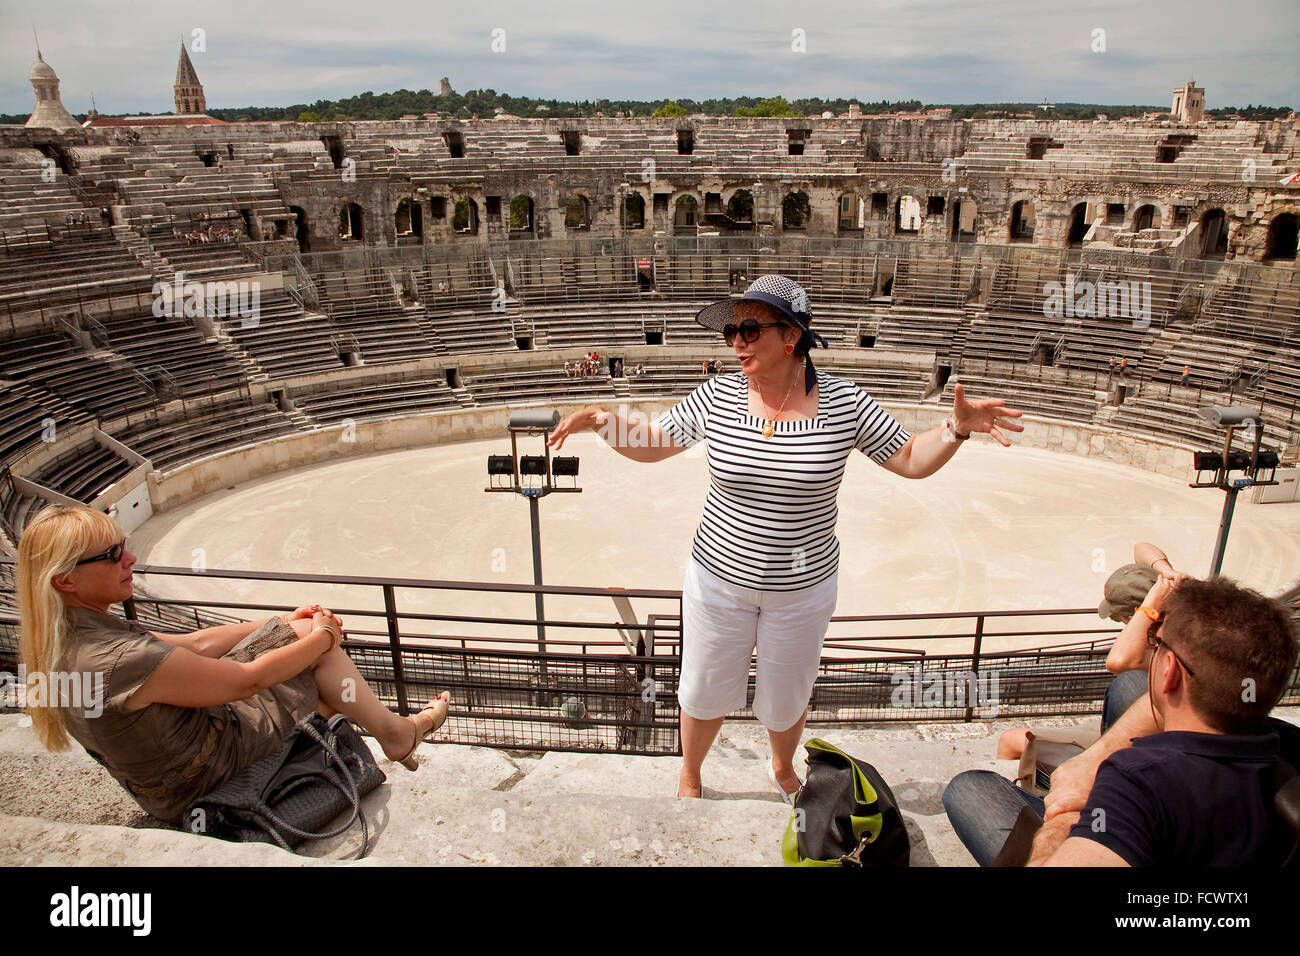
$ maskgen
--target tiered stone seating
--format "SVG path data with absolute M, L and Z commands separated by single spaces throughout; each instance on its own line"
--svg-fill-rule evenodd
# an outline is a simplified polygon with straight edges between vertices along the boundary
M 114 351 L 129 357 L 136 368 L 164 392 L 174 385 L 184 395 L 210 394 L 239 386 L 245 381 L 243 372 L 232 356 L 214 340 L 205 340 L 186 318 L 165 316 L 156 317 L 149 313 L 126 312 L 103 316 L 101 320 Z M 166 371 L 166 376 L 157 375 L 157 368 Z
M 153 392 L 145 386 L 132 365 L 120 355 L 102 350 L 90 351 L 81 348 L 65 333 L 43 329 L 0 343 L 0 374 L 28 385 L 42 386 L 80 411 L 107 418 L 147 406 L 153 402 Z
M 110 485 L 128 474 L 133 466 L 109 448 L 89 439 L 66 451 L 52 461 L 46 462 L 27 476 L 44 487 L 84 502 L 90 502 Z
M 351 379 L 315 386 L 293 389 L 291 393 L 295 406 L 318 425 L 334 424 L 347 419 L 360 420 L 403 416 L 456 407 L 458 403 L 455 395 L 442 377 L 420 375 L 386 376 L 361 380 Z
M 545 370 L 531 369 L 514 370 L 506 369 L 490 372 L 463 372 L 462 380 L 478 404 L 495 405 L 544 401 L 553 402 L 594 402 L 605 403 L 615 401 L 617 397 L 610 380 L 606 375 L 577 378 L 566 378 L 560 361 L 554 369 Z
M 0 235 L 0 312 L 12 314 L 40 311 L 51 312 L 96 302 L 111 296 L 150 293 L 153 279 L 129 251 L 117 243 L 108 228 L 92 224 L 79 226 L 57 226 Z
M 155 468 L 166 471 L 176 465 L 208 454 L 262 441 L 294 430 L 295 426 L 273 403 L 267 401 L 253 402 L 241 394 L 233 397 L 187 403 L 182 407 L 135 418 L 109 432 L 114 438 L 152 462 Z
M 336 331 L 327 317 L 314 313 L 308 314 L 286 293 L 278 291 L 261 292 L 259 317 L 255 324 L 246 324 L 240 319 L 221 319 L 222 329 L 272 378 L 323 372 L 343 366 L 343 361 L 330 345 L 330 338 Z
M 0 380 L 0 462 L 13 459 L 43 442 L 56 440 L 60 431 L 89 420 L 90 416 L 69 406 L 57 396 L 40 386 L 19 381 Z

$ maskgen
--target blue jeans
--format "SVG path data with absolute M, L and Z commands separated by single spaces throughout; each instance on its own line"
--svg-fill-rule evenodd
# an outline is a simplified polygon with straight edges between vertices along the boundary
M 955 832 L 980 866 L 990 866 L 1005 842 L 1022 808 L 1028 805 L 1041 819 L 1044 814 L 1044 802 L 1042 798 L 1031 795 L 1006 778 L 991 771 L 966 771 L 955 776 L 943 793 L 942 801 Z M 1147 689 L 1147 671 L 1130 671 L 1117 676 L 1108 687 L 1103 705 L 1102 726 L 1103 734 Z

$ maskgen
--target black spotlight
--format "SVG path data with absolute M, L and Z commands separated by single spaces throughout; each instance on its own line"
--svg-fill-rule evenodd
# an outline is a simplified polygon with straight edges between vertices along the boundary
M 489 476 L 503 475 L 508 476 L 513 476 L 514 470 L 513 457 L 504 455 L 490 455 L 488 461 L 488 472 Z
M 1222 455 L 1216 452 L 1194 452 L 1194 462 L 1195 468 L 1198 472 L 1209 471 L 1213 471 L 1217 472 L 1223 465 L 1223 460 Z
M 552 459 L 552 473 L 555 476 L 570 477 L 577 477 L 579 473 L 579 461 L 578 457 L 556 457 Z
M 1242 450 L 1231 450 L 1228 456 L 1226 466 L 1226 471 L 1246 471 L 1250 468 L 1251 456 L 1249 452 Z
M 1262 449 L 1258 452 L 1257 461 L 1257 468 L 1263 470 L 1272 470 L 1276 469 L 1279 463 L 1279 457 L 1276 451 L 1266 449 Z
M 522 475 L 545 476 L 547 460 L 545 456 L 520 456 L 520 472 Z

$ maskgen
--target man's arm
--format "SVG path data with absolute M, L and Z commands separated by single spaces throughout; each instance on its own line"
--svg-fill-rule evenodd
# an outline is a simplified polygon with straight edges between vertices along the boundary
M 1061 764 L 1052 775 L 1050 789 L 1044 800 L 1045 820 L 1049 821 L 1058 815 L 1082 810 L 1092 789 L 1099 766 L 1112 754 L 1129 746 L 1133 738 L 1147 736 L 1160 732 L 1152 716 L 1149 693 L 1141 696 L 1133 704 L 1094 744 L 1082 753 Z
M 1098 842 L 1081 837 L 1071 837 L 1064 840 L 1057 851 L 1040 864 L 1034 864 L 1032 860 L 1028 865 L 1076 867 L 1130 867 L 1129 863 L 1109 848 Z

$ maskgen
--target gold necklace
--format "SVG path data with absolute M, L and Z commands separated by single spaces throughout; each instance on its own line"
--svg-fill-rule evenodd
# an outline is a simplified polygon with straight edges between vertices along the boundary
M 785 397 L 778 410 L 771 420 L 766 421 L 762 429 L 762 434 L 766 440 L 771 440 L 775 432 L 775 418 L 781 414 L 788 399 L 793 390 L 793 386 L 798 378 L 798 370 L 797 370 Z M 761 403 L 766 407 L 766 403 L 762 399 L 761 392 L 758 392 Z M 798 368 L 802 369 L 802 362 Z

